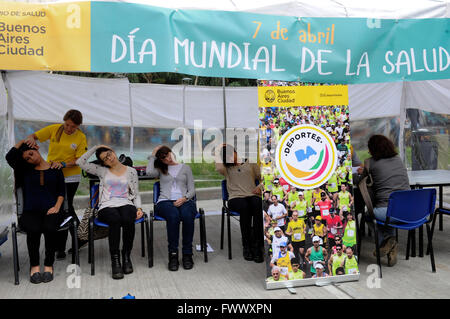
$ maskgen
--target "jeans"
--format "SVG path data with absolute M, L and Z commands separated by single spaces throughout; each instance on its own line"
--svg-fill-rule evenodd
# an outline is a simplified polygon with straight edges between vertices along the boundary
M 194 233 L 194 225 L 195 217 L 197 213 L 196 204 L 193 200 L 189 200 L 179 207 L 174 206 L 173 201 L 168 200 L 158 202 L 155 208 L 155 214 L 165 219 L 166 220 L 166 224 L 168 243 L 168 249 L 169 253 L 173 253 L 178 252 L 179 240 L 179 226 L 182 221 L 182 254 L 192 254 L 193 252 L 192 245 Z
M 238 212 L 240 215 L 239 219 L 243 246 L 244 250 L 250 250 L 255 254 L 261 254 L 264 246 L 264 228 L 263 223 L 262 200 L 260 197 L 254 196 L 230 199 L 228 202 L 229 209 L 232 211 Z
M 377 224 L 378 236 L 378 241 L 379 245 L 381 245 L 385 239 L 395 236 L 395 228 L 388 226 L 381 225 Z M 387 207 L 374 207 L 374 214 L 377 220 L 384 221 L 386 221 Z M 395 223 L 397 219 L 391 218 L 390 219 L 389 223 Z
M 109 246 L 111 255 L 119 254 L 120 242 L 120 230 L 123 229 L 123 250 L 129 252 L 132 250 L 135 233 L 135 223 L 137 210 L 135 206 L 131 205 L 124 205 L 126 206 L 114 207 L 108 207 L 101 209 L 98 213 L 98 220 L 109 225 L 109 233 L 108 237 L 109 241 Z

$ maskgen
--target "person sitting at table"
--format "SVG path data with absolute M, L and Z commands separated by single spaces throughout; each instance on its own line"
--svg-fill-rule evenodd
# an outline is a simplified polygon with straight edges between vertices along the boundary
M 133 269 L 130 257 L 133 246 L 135 231 L 135 220 L 140 219 L 143 215 L 138 184 L 138 176 L 136 170 L 132 167 L 123 165 L 119 160 L 115 152 L 109 147 L 105 145 L 99 145 L 90 149 L 75 162 L 88 173 L 98 176 L 100 181 L 99 187 L 98 220 L 103 223 L 108 224 L 109 233 L 108 237 L 113 279 L 122 279 L 124 275 L 132 273 Z M 88 160 L 94 153 L 101 164 L 88 163 Z M 120 259 L 120 243 L 121 227 L 123 235 L 122 265 Z
M 410 188 L 406 167 L 396 151 L 393 142 L 383 135 L 372 135 L 368 141 L 368 147 L 371 157 L 369 160 L 369 172 L 366 166 L 362 173 L 362 177 L 371 174 L 373 182 L 372 189 L 374 193 L 375 201 L 373 204 L 375 217 L 379 220 L 386 221 L 386 216 L 389 196 L 393 191 L 409 190 Z M 392 266 L 396 264 L 397 260 L 397 242 L 395 238 L 395 228 L 382 225 L 377 225 L 378 233 L 378 242 L 380 246 L 380 256 L 388 256 L 388 266 Z M 390 222 L 396 222 L 391 217 Z
M 27 236 L 27 245 L 30 263 L 30 283 L 37 284 L 42 282 L 46 283 L 53 280 L 53 266 L 55 258 L 56 247 L 58 238 L 57 231 L 64 218 L 63 214 L 60 211 L 64 200 L 65 194 L 64 175 L 60 169 L 52 169 L 50 163 L 46 162 L 36 148 L 28 146 L 24 140 L 20 140 L 6 155 L 6 159 L 9 165 L 14 169 L 15 181 L 15 188 L 22 188 L 23 192 L 23 211 L 18 221 L 20 228 L 26 232 Z M 40 268 L 40 262 L 39 249 L 42 234 L 44 235 L 45 243 L 45 250 L 44 271 L 41 275 Z
M 155 208 L 155 213 L 165 219 L 167 232 L 169 261 L 168 268 L 171 271 L 177 271 L 179 266 L 178 248 L 180 231 L 180 224 L 182 221 L 182 260 L 183 268 L 187 270 L 193 268 L 193 251 L 192 247 L 194 232 L 194 225 L 195 217 L 197 213 L 196 204 L 194 200 L 195 192 L 194 180 L 191 168 L 187 165 L 176 162 L 175 156 L 170 148 L 161 144 L 155 148 L 150 156 L 146 172 L 148 176 L 160 179 L 160 195 Z

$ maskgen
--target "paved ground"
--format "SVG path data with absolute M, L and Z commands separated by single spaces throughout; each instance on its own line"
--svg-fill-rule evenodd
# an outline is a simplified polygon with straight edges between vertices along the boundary
M 11 244 L 10 240 L 0 247 L 0 298 L 24 299 L 29 298 L 105 299 L 110 297 L 119 298 L 129 293 L 139 298 L 215 299 L 244 298 L 276 299 L 359 298 L 377 299 L 382 298 L 447 298 L 450 290 L 450 217 L 444 216 L 444 231 L 435 231 L 434 246 L 437 272 L 432 274 L 429 256 L 405 259 L 406 241 L 406 232 L 400 232 L 399 262 L 395 267 L 388 268 L 384 259 L 383 278 L 378 284 L 372 271 L 367 271 L 368 267 L 376 263 L 375 258 L 371 255 L 374 245 L 371 237 L 364 238 L 360 260 L 361 277 L 359 281 L 323 286 L 296 287 L 296 294 L 289 293 L 287 289 L 266 290 L 264 285 L 265 265 L 246 261 L 242 257 L 242 251 L 239 246 L 240 238 L 238 223 L 233 220 L 232 230 L 233 248 L 233 260 L 228 260 L 227 249 L 220 250 L 220 216 L 213 213 L 219 212 L 221 200 L 205 200 L 198 203 L 209 213 L 206 219 L 208 242 L 214 250 L 209 256 L 209 262 L 204 264 L 202 254 L 198 252 L 194 257 L 195 265 L 194 269 L 187 271 L 181 268 L 178 272 L 168 272 L 167 267 L 167 246 L 165 226 L 162 222 L 155 223 L 155 263 L 153 268 L 147 268 L 146 261 L 140 255 L 140 228 L 136 232 L 136 239 L 132 257 L 135 272 L 118 281 L 110 278 L 110 262 L 106 239 L 96 241 L 96 276 L 90 276 L 87 260 L 87 249 L 82 249 L 80 255 L 82 271 L 79 288 L 69 288 L 70 284 L 75 282 L 72 272 L 67 272 L 70 260 L 57 261 L 55 265 L 55 280 L 47 284 L 32 285 L 28 279 L 28 259 L 26 247 L 25 236 L 19 234 L 19 245 L 21 273 L 21 282 L 19 286 L 14 286 Z M 199 243 L 197 223 L 195 243 Z

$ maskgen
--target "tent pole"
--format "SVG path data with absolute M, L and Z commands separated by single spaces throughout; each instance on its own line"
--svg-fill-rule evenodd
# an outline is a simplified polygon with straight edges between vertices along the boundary
M 129 92 L 129 100 L 130 118 L 130 155 L 131 159 L 133 157 L 134 149 L 134 122 L 133 117 L 132 102 L 131 85 L 128 80 Z
M 7 71 L 2 71 L 2 77 L 7 93 L 7 125 L 8 143 L 9 143 L 8 147 L 12 147 L 15 143 L 14 125 L 13 106 L 12 102 L 10 86 L 7 77 Z
M 223 99 L 223 105 L 224 123 L 224 143 L 227 143 L 227 120 L 226 103 L 226 99 L 225 82 L 225 78 L 222 78 Z
M 399 154 L 405 165 L 407 168 L 407 159 L 405 155 L 405 146 L 404 135 L 406 116 L 406 88 L 407 84 L 404 80 L 402 83 L 402 94 L 400 102 L 400 117 L 399 122 L 400 120 L 399 137 Z

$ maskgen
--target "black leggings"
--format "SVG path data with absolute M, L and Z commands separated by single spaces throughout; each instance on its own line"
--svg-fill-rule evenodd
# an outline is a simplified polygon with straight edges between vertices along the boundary
M 77 222 L 79 225 L 79 221 L 74 209 L 73 202 L 76 191 L 79 185 L 79 183 L 66 183 L 66 196 L 68 204 L 69 215 L 73 217 Z M 72 227 L 71 227 L 67 230 L 59 231 L 57 235 L 58 237 L 56 250 L 64 252 L 66 248 L 66 244 L 68 236 L 68 233 L 70 229 L 70 232 L 72 237 L 74 236 Z
M 63 217 L 61 213 L 47 215 L 47 211 L 35 212 L 37 211 L 24 211 L 19 220 L 19 227 L 27 233 L 27 245 L 30 262 L 30 267 L 39 266 L 40 264 L 40 258 L 39 251 L 40 247 L 41 235 L 44 234 L 45 244 L 45 256 L 44 265 L 49 267 L 53 266 L 55 256 L 56 244 L 58 239 L 57 234 L 58 234 L 57 230 L 63 219 Z
M 101 209 L 98 213 L 98 220 L 109 225 L 109 246 L 111 255 L 119 254 L 120 240 L 120 229 L 123 228 L 123 250 L 130 252 L 132 251 L 135 232 L 135 223 L 137 210 L 135 206 L 131 205 L 124 205 L 126 206 L 114 207 L 108 207 Z
M 243 248 L 251 250 L 255 253 L 263 253 L 264 241 L 263 216 L 262 207 L 262 198 L 255 196 L 249 196 L 251 197 L 237 198 L 230 199 L 228 202 L 229 210 L 240 213 L 240 224 Z

